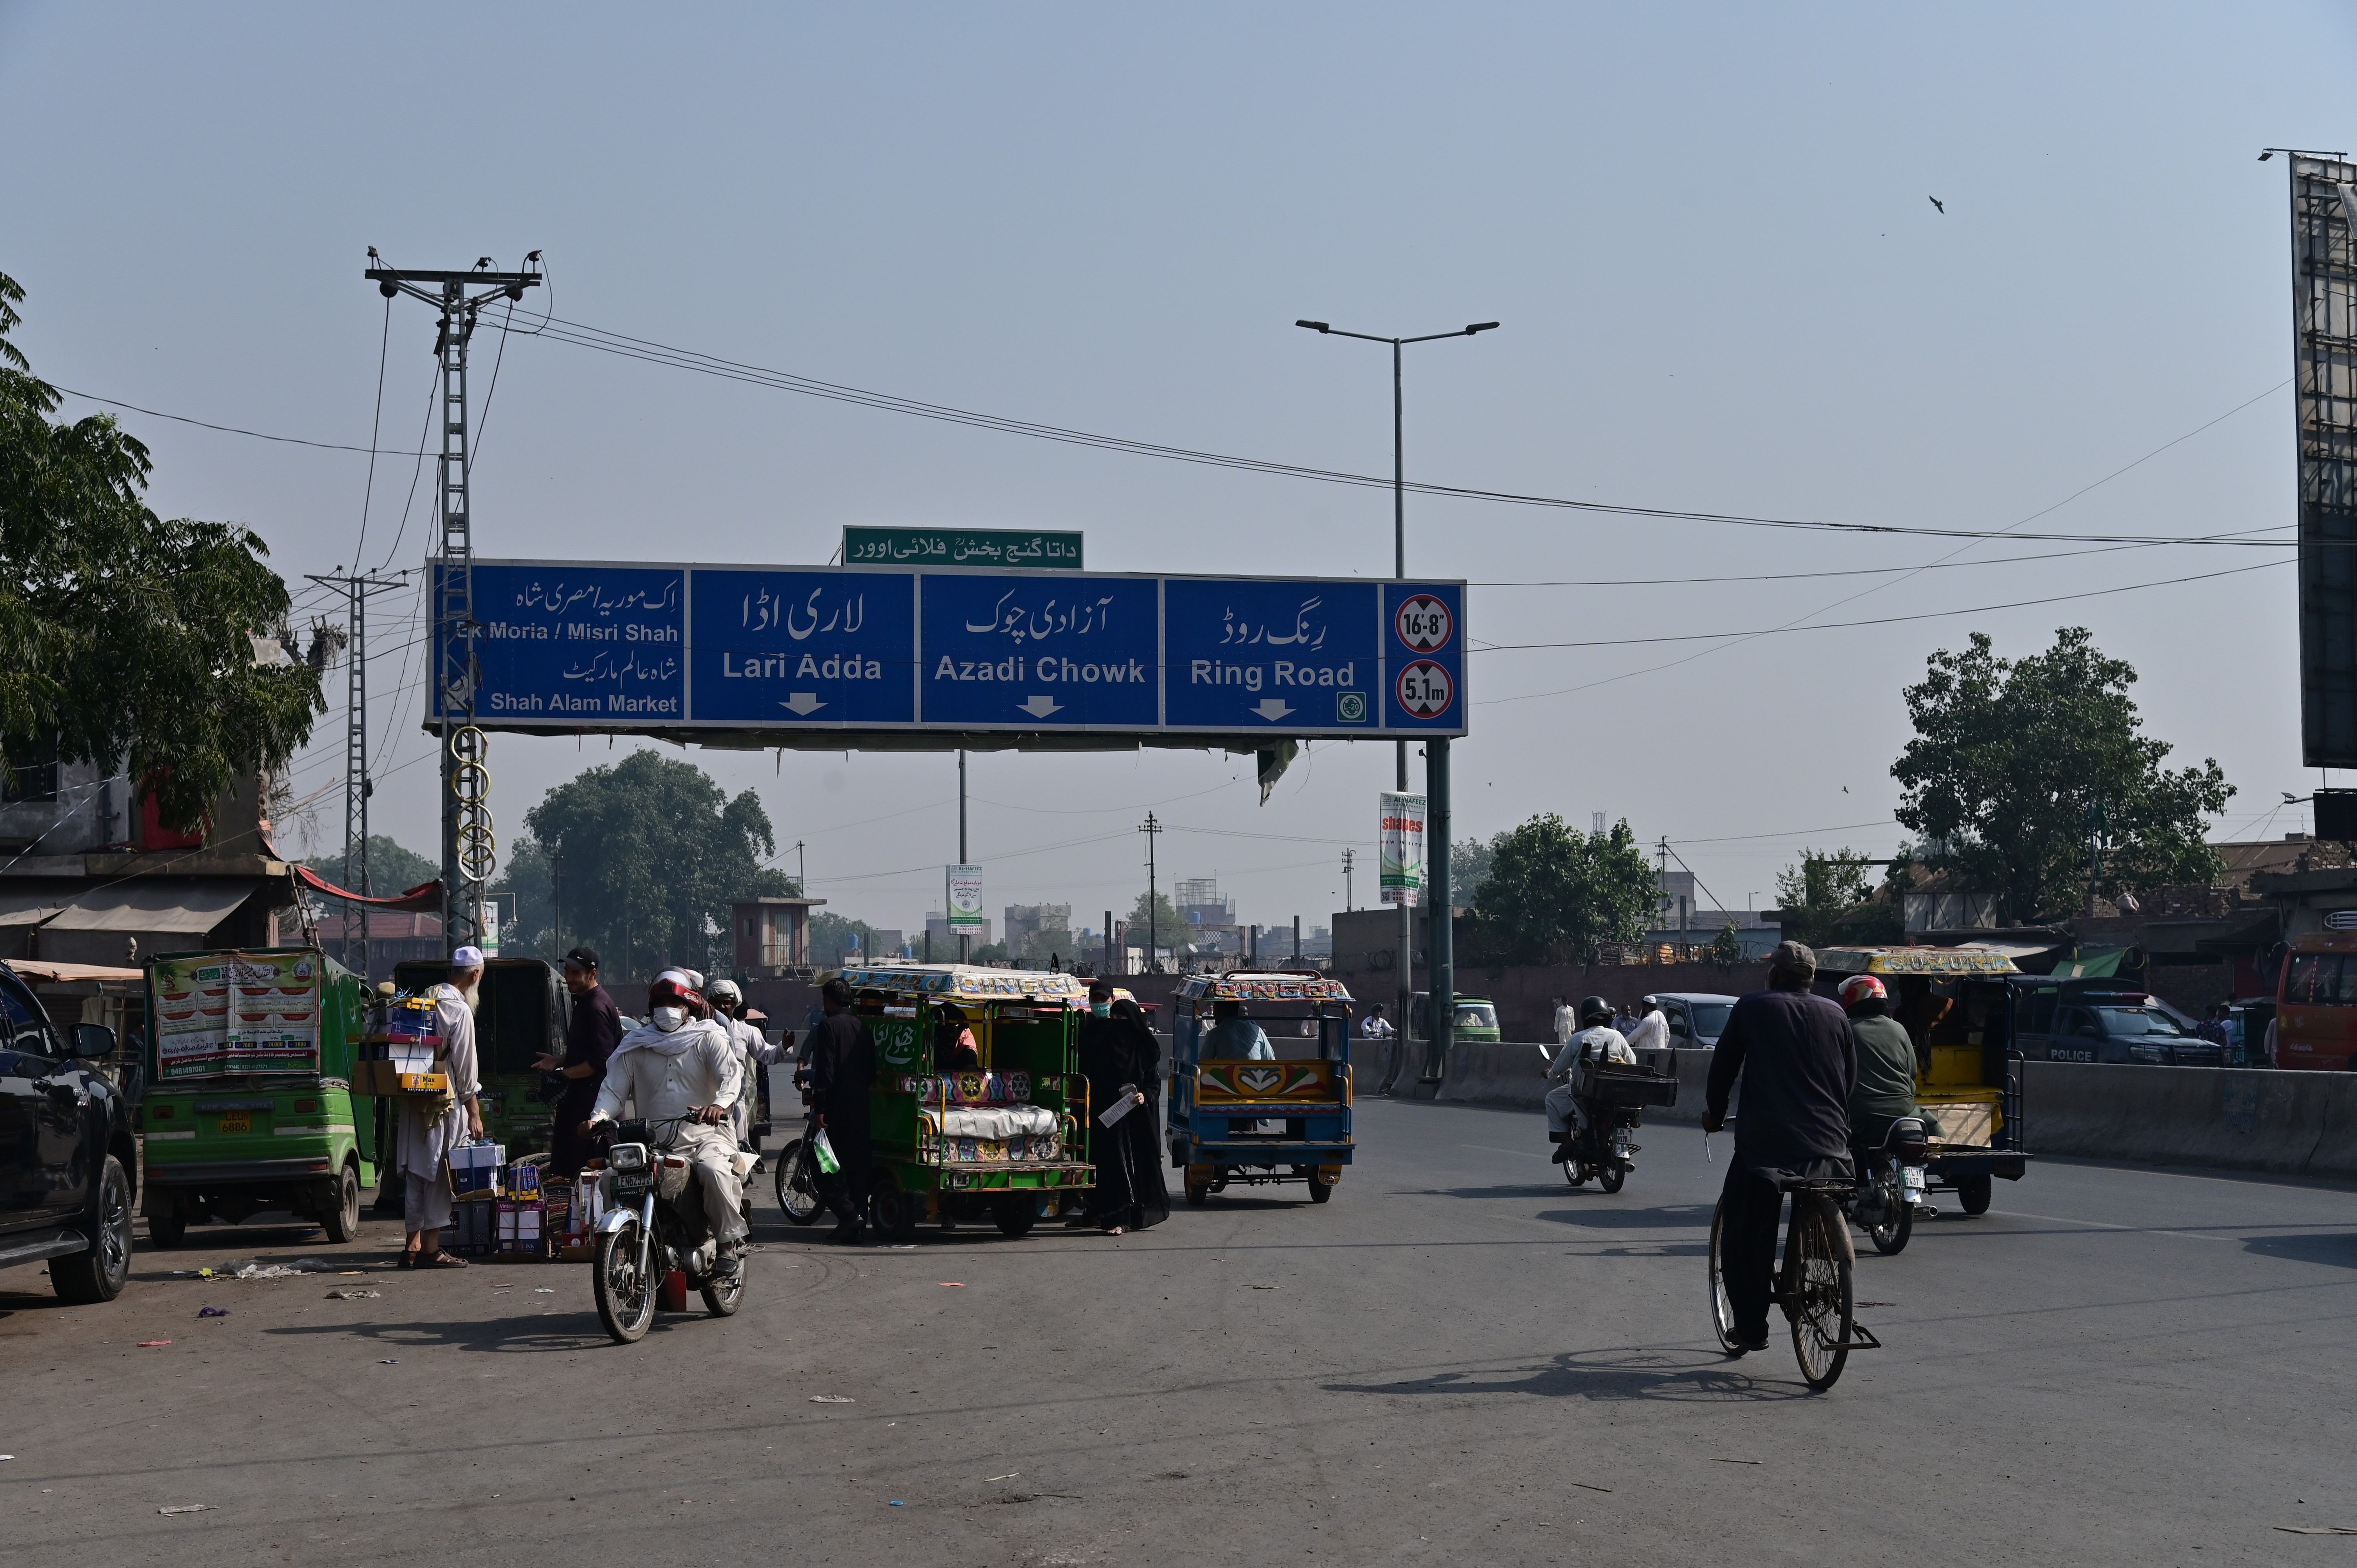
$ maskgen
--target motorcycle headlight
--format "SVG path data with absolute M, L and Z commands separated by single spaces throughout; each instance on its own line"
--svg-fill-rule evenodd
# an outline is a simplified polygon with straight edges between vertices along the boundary
M 608 1158 L 611 1168 L 618 1172 L 644 1172 L 648 1166 L 648 1152 L 643 1144 L 630 1144 L 617 1145 L 610 1151 Z

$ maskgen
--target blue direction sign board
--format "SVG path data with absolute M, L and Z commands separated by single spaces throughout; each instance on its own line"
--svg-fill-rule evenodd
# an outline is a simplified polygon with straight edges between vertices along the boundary
M 926 724 L 963 727 L 1151 729 L 1158 725 L 1157 583 L 1154 578 L 1071 574 L 928 573 L 922 578 L 920 711 Z
M 1183 576 L 944 568 L 705 566 L 479 560 L 471 568 L 475 607 L 473 721 L 486 728 L 758 735 L 762 745 L 825 745 L 832 738 L 894 732 L 1093 736 L 1107 744 L 1177 744 L 1184 737 L 1361 737 L 1466 733 L 1465 585 L 1456 582 Z M 432 723 L 464 706 L 439 690 Z M 463 644 L 459 628 L 437 628 L 446 648 Z

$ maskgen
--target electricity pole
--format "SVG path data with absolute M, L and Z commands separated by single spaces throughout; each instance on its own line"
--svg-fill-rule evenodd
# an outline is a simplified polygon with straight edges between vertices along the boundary
M 468 271 L 425 271 L 372 266 L 363 273 L 387 299 L 405 294 L 439 310 L 436 354 L 440 367 L 442 441 L 438 462 L 439 570 L 430 582 L 433 677 L 441 740 L 443 928 L 447 945 L 479 943 L 482 892 L 495 867 L 496 854 L 487 806 L 488 775 L 482 765 L 488 743 L 474 724 L 479 670 L 471 577 L 472 544 L 468 487 L 471 464 L 467 403 L 468 349 L 481 306 L 498 297 L 516 301 L 543 280 L 537 271 L 497 273 L 487 256 Z M 536 250 L 526 257 L 526 267 L 536 268 L 541 253 Z
M 405 586 L 405 572 L 392 579 L 379 578 L 357 570 L 349 574 L 307 575 L 312 582 L 339 588 L 348 597 L 348 684 L 345 784 L 346 830 L 341 886 L 367 897 L 374 894 L 368 864 L 369 801 L 373 787 L 369 776 L 366 671 L 366 603 L 370 595 Z M 368 905 L 344 906 L 344 962 L 367 982 L 372 983 Z M 360 961 L 354 965 L 352 927 L 355 911 L 358 917 Z
M 1147 904 L 1149 941 L 1147 954 L 1147 972 L 1159 974 L 1157 922 L 1158 913 L 1158 896 L 1157 891 L 1155 845 L 1156 836 L 1166 830 L 1150 810 L 1147 816 L 1137 831 L 1146 835 L 1148 852 L 1149 894 Z
M 1354 850 L 1347 846 L 1341 853 L 1341 857 L 1346 886 L 1346 913 L 1353 909 L 1352 896 L 1352 875 L 1354 862 Z

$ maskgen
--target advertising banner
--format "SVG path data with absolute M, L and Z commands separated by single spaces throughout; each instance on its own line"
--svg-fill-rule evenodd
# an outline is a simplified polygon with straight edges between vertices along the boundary
M 985 922 L 983 908 L 982 868 L 977 865 L 951 865 L 945 868 L 947 921 L 952 935 L 979 935 Z
M 1393 905 L 1416 906 L 1426 875 L 1426 799 L 1424 795 L 1383 792 L 1379 797 L 1379 862 L 1381 902 Z
M 240 1073 L 317 1070 L 321 1002 L 319 960 L 308 953 L 263 954 L 227 953 L 160 961 L 154 965 L 158 1075 L 161 1081 Z

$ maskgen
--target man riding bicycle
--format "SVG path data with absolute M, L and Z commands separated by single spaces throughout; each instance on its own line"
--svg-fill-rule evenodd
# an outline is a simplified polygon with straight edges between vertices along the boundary
M 1744 1097 L 1723 1194 L 1721 1274 L 1734 1319 L 1738 1352 L 1765 1348 L 1777 1228 L 1783 1199 L 1781 1179 L 1854 1176 L 1849 1151 L 1848 1107 L 1854 1074 L 1849 1022 L 1838 1004 L 1811 993 L 1816 962 L 1810 948 L 1790 940 L 1781 943 L 1770 959 L 1770 990 L 1748 994 L 1736 1003 L 1713 1055 L 1706 1093 L 1705 1131 L 1717 1132 L 1726 1124 L 1728 1101 L 1740 1075 Z

